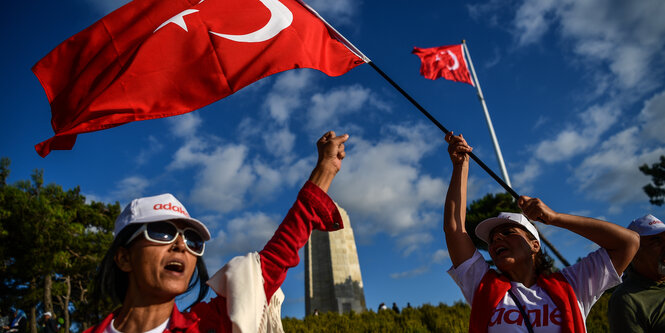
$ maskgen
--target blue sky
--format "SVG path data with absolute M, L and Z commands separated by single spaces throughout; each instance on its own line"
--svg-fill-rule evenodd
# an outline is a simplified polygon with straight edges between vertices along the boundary
M 375 309 L 380 302 L 407 305 L 453 303 L 463 296 L 445 272 L 450 266 L 442 230 L 442 206 L 451 170 L 442 133 L 366 64 L 336 79 L 308 69 L 285 72 L 260 81 L 227 98 L 184 116 L 133 123 L 108 130 L 80 135 L 73 151 L 55 151 L 45 158 L 39 157 L 32 146 L 52 136 L 49 105 L 43 90 L 29 68 L 62 40 L 80 31 L 126 1 L 71 0 L 64 1 L 10 1 L 1 27 L 1 72 L 0 155 L 12 159 L 10 182 L 28 178 L 33 169 L 44 169 L 45 180 L 69 188 L 79 185 L 88 199 L 125 204 L 135 197 L 172 192 L 187 206 L 191 215 L 205 221 L 214 235 L 204 258 L 212 272 L 235 255 L 262 248 L 286 212 L 315 162 L 315 140 L 328 129 L 350 134 L 345 161 L 329 193 L 348 212 L 354 227 L 368 307 Z M 651 206 L 641 188 L 650 180 L 638 171 L 638 165 L 654 163 L 665 151 L 665 20 L 665 4 L 660 0 L 624 1 L 617 0 L 441 1 L 312 0 L 307 2 L 415 98 L 446 127 L 465 136 L 477 155 L 498 173 L 498 166 L 475 90 L 469 85 L 442 80 L 430 81 L 419 76 L 419 59 L 410 53 L 412 48 L 455 44 L 466 38 L 514 187 L 518 193 L 540 197 L 556 211 L 602 218 L 624 226 L 648 212 L 665 219 L 665 208 Z M 565 230 L 538 225 L 570 262 L 596 248 L 593 244 Z M 304 316 L 304 273 L 302 264 L 290 271 L 283 287 L 287 298 L 282 311 L 286 316 Z M 469 201 L 501 189 L 476 165 L 471 165 Z

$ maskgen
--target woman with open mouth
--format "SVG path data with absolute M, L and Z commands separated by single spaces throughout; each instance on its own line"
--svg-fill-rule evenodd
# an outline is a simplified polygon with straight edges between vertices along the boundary
M 453 266 L 448 272 L 459 286 L 471 308 L 469 332 L 586 332 L 585 320 L 591 308 L 604 291 L 620 283 L 620 277 L 639 247 L 639 239 L 636 233 L 615 224 L 591 218 L 559 213 L 552 210 L 539 199 L 521 196 L 517 202 L 524 214 L 514 213 L 502 213 L 497 217 L 484 220 L 475 227 L 475 234 L 488 245 L 488 252 L 498 271 L 491 268 L 474 245 L 465 227 L 467 184 L 469 165 L 468 154 L 472 149 L 461 135 L 456 136 L 451 133 L 446 134 L 453 171 L 445 203 L 444 218 L 444 229 L 448 250 Z M 552 272 L 552 263 L 546 260 L 542 251 L 538 231 L 529 219 L 569 230 L 597 244 L 601 247 L 578 262 L 557 272 Z
M 284 296 L 279 288 L 286 276 L 287 270 L 299 263 L 298 251 L 307 241 L 312 230 L 334 231 L 344 227 L 338 208 L 326 193 L 345 156 L 344 144 L 349 135 L 337 136 L 330 130 L 317 141 L 318 161 L 309 178 L 299 193 L 296 201 L 271 239 L 261 251 L 234 258 L 209 279 L 202 257 L 211 234 L 202 222 L 191 217 L 184 206 L 171 193 L 136 199 L 126 206 L 115 222 L 115 238 L 98 271 L 95 281 L 95 290 L 98 300 L 110 299 L 120 306 L 96 326 L 89 328 L 85 333 L 142 333 L 178 332 L 197 333 L 250 332 L 282 332 L 280 309 Z M 174 299 L 192 290 L 198 287 L 198 296 L 186 312 L 180 312 Z M 218 296 L 207 302 L 203 302 L 210 286 Z

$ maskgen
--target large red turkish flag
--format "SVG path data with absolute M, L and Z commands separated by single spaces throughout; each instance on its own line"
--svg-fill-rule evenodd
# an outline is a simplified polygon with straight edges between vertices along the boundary
M 323 22 L 295 0 L 134 0 L 60 44 L 32 68 L 44 88 L 51 106 L 52 122 L 55 136 L 35 146 L 38 153 L 44 157 L 53 149 L 72 149 L 77 134 L 114 127 L 129 122 L 178 115 L 195 110 L 231 94 L 251 83 L 272 74 L 295 68 L 313 68 L 332 76 L 342 75 L 364 61 L 333 37 Z
M 430 48 L 422 48 L 414 47 L 412 53 L 418 55 L 421 60 L 421 65 L 420 72 L 425 78 L 433 80 L 443 77 L 448 80 L 467 83 L 473 85 L 463 52 L 462 45 L 452 45 Z

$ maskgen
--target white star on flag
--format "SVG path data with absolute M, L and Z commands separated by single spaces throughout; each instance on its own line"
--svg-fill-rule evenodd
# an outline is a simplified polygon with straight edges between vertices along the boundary
M 187 9 L 176 15 L 171 18 L 160 25 L 153 33 L 157 32 L 159 30 L 166 25 L 170 23 L 173 23 L 179 26 L 184 30 L 188 32 L 187 26 L 184 20 L 184 16 L 199 11 L 195 9 Z

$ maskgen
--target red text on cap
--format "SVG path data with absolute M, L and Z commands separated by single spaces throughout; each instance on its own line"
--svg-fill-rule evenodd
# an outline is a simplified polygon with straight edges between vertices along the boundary
M 176 205 L 172 205 L 171 201 L 170 203 L 162 204 L 155 204 L 153 207 L 154 210 L 169 210 L 180 213 L 188 217 L 189 217 L 189 215 L 185 210 L 183 207 Z
M 649 221 L 649 225 L 651 225 L 658 224 L 658 223 L 662 224 L 663 223 L 659 220 L 655 220 L 650 222 Z

